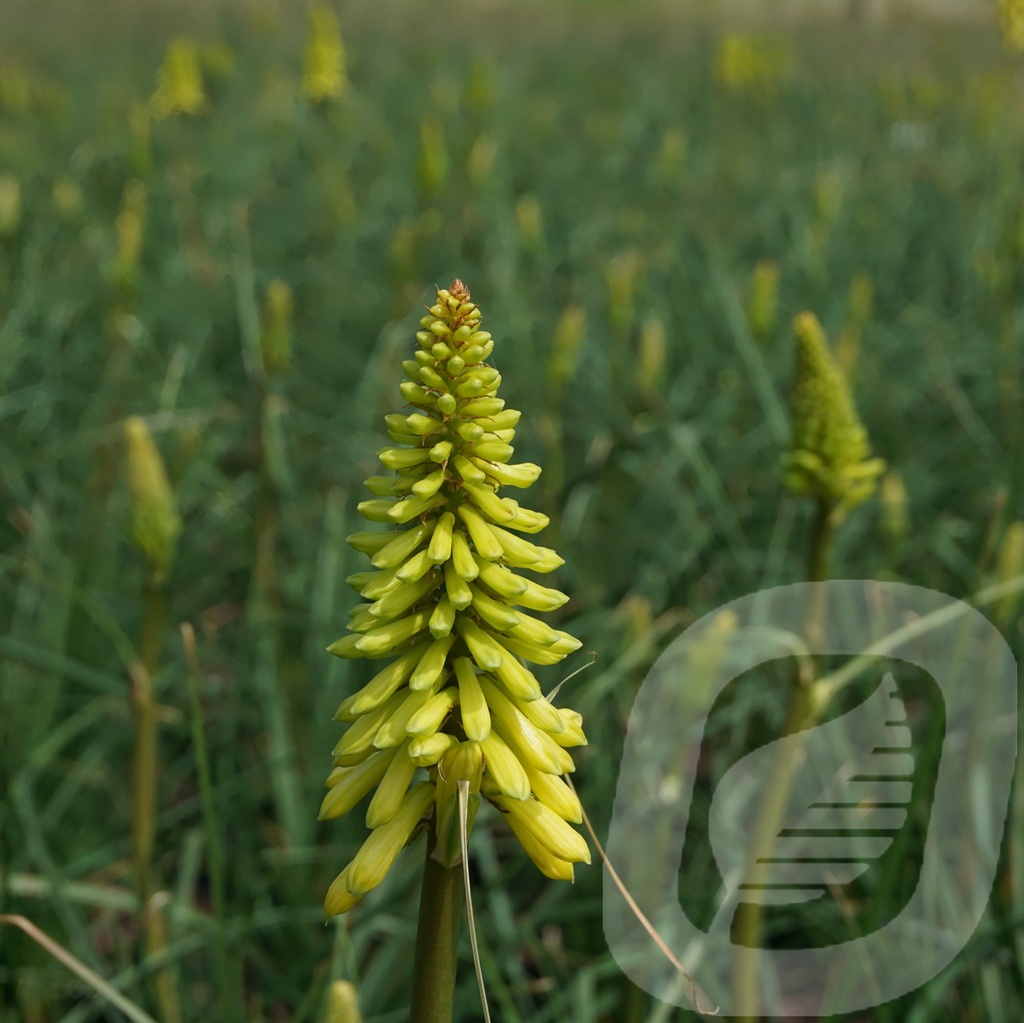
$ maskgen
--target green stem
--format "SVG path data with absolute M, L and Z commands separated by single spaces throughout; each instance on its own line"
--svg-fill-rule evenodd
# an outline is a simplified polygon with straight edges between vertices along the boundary
M 752 848 L 757 855 L 745 883 L 755 886 L 766 884 L 774 843 L 785 814 L 793 779 L 794 768 L 802 749 L 802 739 L 779 747 L 761 806 L 755 822 Z M 734 1008 L 738 1019 L 752 1023 L 759 1018 L 760 998 L 760 964 L 764 922 L 764 905 L 753 901 L 739 903 L 736 913 L 737 946 L 733 970 Z M 797 671 L 790 695 L 783 734 L 791 737 L 812 726 L 823 709 L 812 696 L 813 670 L 802 666 Z M 828 561 L 834 529 L 831 503 L 819 498 L 811 531 L 808 558 L 808 574 L 810 582 L 824 582 L 828 577 Z M 825 610 L 823 591 L 817 590 L 810 598 L 804 623 L 805 635 L 812 650 L 815 634 L 821 628 Z
M 411 1009 L 409 1023 L 452 1023 L 457 958 L 457 944 L 462 902 L 462 872 L 460 867 L 445 868 L 432 856 L 436 842 L 435 833 L 432 826 L 428 836 L 426 860 L 421 896 L 415 954 Z
M 164 612 L 164 594 L 159 584 L 148 581 L 143 590 L 143 621 L 139 649 L 139 662 L 132 676 L 132 693 L 136 722 L 133 761 L 133 862 L 137 894 L 143 906 L 152 892 L 151 863 L 155 831 L 157 755 L 157 717 L 151 684 L 158 667 Z
M 167 937 L 161 910 L 152 899 L 155 886 L 152 863 L 156 826 L 158 755 L 158 729 L 157 706 L 153 692 L 153 680 L 158 670 L 164 620 L 165 597 L 163 586 L 149 579 L 143 588 L 143 622 L 139 646 L 139 661 L 132 670 L 132 695 L 136 719 L 135 747 L 133 754 L 133 866 L 146 954 L 156 955 L 167 951 Z M 153 983 L 162 1023 L 181 1023 L 182 1016 L 174 979 L 167 968 L 163 967 L 154 974 Z

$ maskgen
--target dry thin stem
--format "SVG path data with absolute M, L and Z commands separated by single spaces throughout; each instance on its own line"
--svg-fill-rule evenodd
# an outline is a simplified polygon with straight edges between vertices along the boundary
M 693 977 L 678 960 L 650 921 L 640 908 L 622 881 L 597 837 L 597 835 L 584 808 L 582 814 L 584 824 L 594 844 L 611 879 L 633 913 L 665 957 L 690 986 L 690 996 L 695 1009 L 700 1015 L 713 1016 L 718 1014 L 719 1008 L 703 1009 L 701 999 L 707 997 Z M 566 775 L 563 779 L 575 793 L 575 788 L 570 778 Z
M 0 925 L 8 924 L 19 928 L 68 969 L 124 1014 L 134 1023 L 157 1023 L 157 1021 L 128 999 L 109 983 L 37 927 L 28 919 L 19 915 L 0 915 Z
M 460 842 L 470 939 L 474 964 L 484 1017 L 484 1023 L 491 1023 L 485 986 L 480 958 L 471 891 L 471 886 L 468 859 L 468 811 L 469 781 L 460 778 L 457 782 L 459 805 Z

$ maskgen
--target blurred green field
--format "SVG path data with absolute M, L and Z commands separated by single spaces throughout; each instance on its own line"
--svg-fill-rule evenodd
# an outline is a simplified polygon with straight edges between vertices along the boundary
M 962 597 L 1021 572 L 1003 538 L 1024 516 L 1024 65 L 1003 51 L 993 24 L 885 26 L 810 23 L 773 31 L 651 8 L 469 4 L 340 9 L 349 87 L 337 100 L 314 105 L 301 91 L 305 16 L 271 0 L 210 8 L 132 3 L 38 5 L 0 0 L 0 914 L 22 914 L 152 1012 L 155 967 L 167 966 L 187 1020 L 319 1022 L 330 979 L 355 981 L 367 1023 L 404 1020 L 422 853 L 419 844 L 351 915 L 321 926 L 323 892 L 366 833 L 359 814 L 318 825 L 316 812 L 339 729 L 331 715 L 371 670 L 324 654 L 358 597 L 343 582 L 366 561 L 346 546 L 398 392 L 422 305 L 457 275 L 467 281 L 494 337 L 505 399 L 523 412 L 516 456 L 545 466 L 530 503 L 553 518 L 542 539 L 567 559 L 555 580 L 573 599 L 556 617 L 597 659 L 564 690 L 587 724 L 574 781 L 600 835 L 607 829 L 628 711 L 647 667 L 684 625 L 741 594 L 803 578 L 810 508 L 781 490 L 794 314 L 817 312 L 849 373 L 873 447 L 902 480 L 853 513 L 837 537 L 835 576 L 897 579 Z M 477 917 L 495 1019 L 651 1022 L 681 1017 L 633 988 L 609 956 L 601 930 L 601 867 L 580 868 L 574 886 L 544 880 L 498 820 L 482 812 L 472 841 Z M 163 963 L 141 954 L 131 866 L 132 665 L 140 660 L 146 566 L 133 546 L 122 437 L 127 416 L 144 416 L 166 461 L 183 526 L 159 630 L 159 815 L 154 859 L 168 935 Z M 1024 1000 L 1024 821 L 1018 797 L 990 909 L 969 948 L 926 988 L 851 1020 L 1018 1022 Z M 19 932 L 0 927 L 0 1023 L 71 1023 L 124 1019 Z M 716 712 L 707 740 L 720 769 L 779 727 L 783 694 L 754 681 Z M 169 39 L 184 34 L 196 40 L 206 102 L 197 115 L 155 117 L 151 100 Z M 291 362 L 268 378 L 260 354 L 272 281 L 292 287 Z M 706 909 L 718 882 L 713 862 L 688 863 L 680 891 Z M 466 942 L 457 997 L 461 1021 L 482 1018 Z M 1020 604 L 1004 603 L 990 612 L 1021 656 Z M 197 632 L 198 718 L 179 623 Z M 909 862 L 880 897 L 899 905 L 916 882 Z M 203 796 L 195 733 L 206 735 L 212 789 Z M 540 675 L 548 687 L 591 658 L 578 655 Z M 756 266 L 778 291 L 750 301 Z

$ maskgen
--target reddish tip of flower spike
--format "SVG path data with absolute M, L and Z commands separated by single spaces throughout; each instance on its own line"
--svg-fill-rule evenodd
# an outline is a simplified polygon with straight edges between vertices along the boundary
M 448 290 L 452 297 L 457 299 L 461 302 L 468 302 L 470 299 L 470 292 L 466 285 L 459 279 L 455 279 Z

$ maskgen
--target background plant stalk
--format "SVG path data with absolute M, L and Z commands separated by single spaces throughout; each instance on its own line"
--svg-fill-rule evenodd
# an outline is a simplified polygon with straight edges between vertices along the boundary
M 784 817 L 796 767 L 802 755 L 804 733 L 818 721 L 827 704 L 816 700 L 813 689 L 814 669 L 807 657 L 797 668 L 788 704 L 783 734 L 796 740 L 779 746 L 766 791 L 767 797 L 762 803 L 756 819 L 751 847 L 758 857 L 751 865 L 747 882 L 752 886 L 762 886 L 767 880 L 774 844 Z M 760 1017 L 760 966 L 764 924 L 764 905 L 750 901 L 738 904 L 735 925 L 738 945 L 744 946 L 736 949 L 733 973 L 733 987 L 736 1017 L 751 1023 Z M 832 502 L 819 497 L 810 536 L 807 575 L 810 582 L 824 582 L 828 577 L 828 558 L 834 531 Z M 818 589 L 809 600 L 804 623 L 804 637 L 812 651 L 825 616 L 824 593 Z

